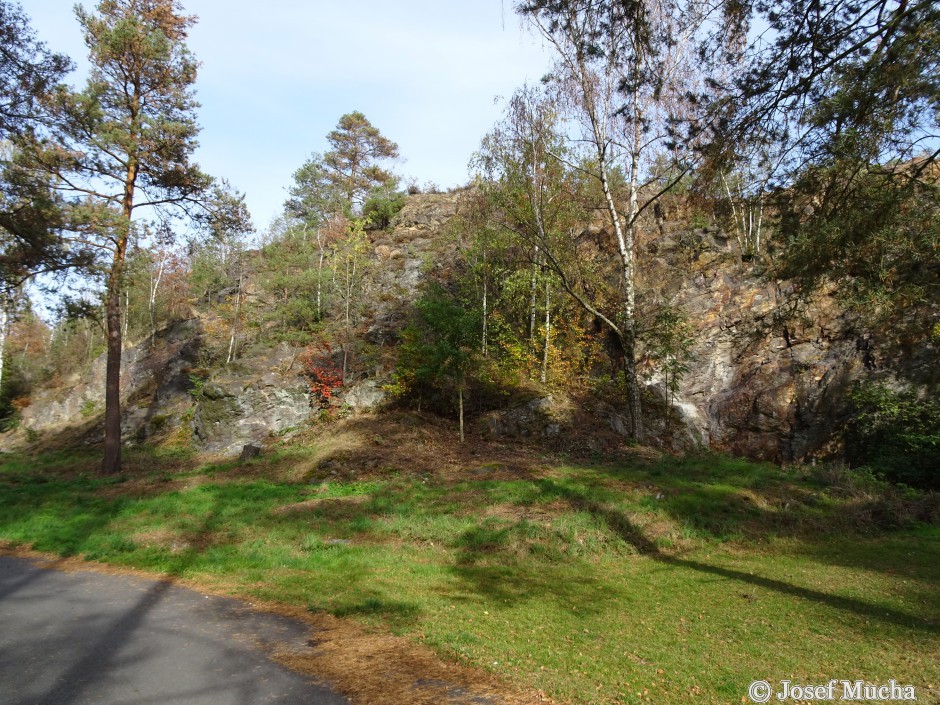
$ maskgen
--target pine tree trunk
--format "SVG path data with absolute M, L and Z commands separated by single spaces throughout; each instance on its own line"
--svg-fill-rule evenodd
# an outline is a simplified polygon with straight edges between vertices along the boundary
M 107 332 L 104 447 L 102 470 L 104 474 L 118 474 L 121 470 L 121 418 L 120 385 L 122 354 L 122 337 L 120 291 L 123 279 L 123 270 L 131 224 L 135 186 L 139 166 L 133 160 L 128 168 L 122 202 L 123 227 L 117 232 L 111 269 L 108 276 L 106 310 Z
M 120 384 L 122 345 L 121 307 L 119 286 L 123 261 L 118 259 L 116 253 L 110 276 L 106 305 L 107 343 L 105 400 L 105 425 L 104 454 L 102 468 L 104 474 L 118 474 L 121 469 L 121 421 Z

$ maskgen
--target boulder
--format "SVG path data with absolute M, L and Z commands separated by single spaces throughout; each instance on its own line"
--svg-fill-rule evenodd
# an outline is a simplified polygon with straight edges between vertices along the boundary
M 551 395 L 544 397 L 536 398 L 508 409 L 489 413 L 483 417 L 484 434 L 491 438 L 514 437 L 534 437 L 553 438 L 561 434 L 564 428 L 572 425 L 574 408 L 571 401 L 558 395 Z
M 342 398 L 343 403 L 355 412 L 362 412 L 374 410 L 382 404 L 386 398 L 386 394 L 377 381 L 373 380 L 365 380 L 354 385 L 345 392 Z

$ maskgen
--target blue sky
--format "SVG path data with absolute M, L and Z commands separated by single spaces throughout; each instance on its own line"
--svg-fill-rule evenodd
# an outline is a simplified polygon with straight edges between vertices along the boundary
M 394 0 L 298 1 L 183 0 L 185 11 L 199 17 L 188 44 L 202 64 L 197 84 L 202 130 L 196 160 L 212 175 L 227 178 L 244 193 L 257 226 L 263 230 L 279 212 L 294 170 L 314 151 L 326 150 L 325 137 L 341 115 L 358 109 L 399 146 L 402 160 L 394 170 L 404 176 L 446 187 L 466 183 L 468 159 L 502 112 L 494 98 L 508 96 L 526 81 L 535 82 L 549 69 L 550 55 L 512 12 L 513 0 Z M 38 35 L 50 48 L 68 54 L 81 66 L 86 52 L 69 0 L 20 0 Z

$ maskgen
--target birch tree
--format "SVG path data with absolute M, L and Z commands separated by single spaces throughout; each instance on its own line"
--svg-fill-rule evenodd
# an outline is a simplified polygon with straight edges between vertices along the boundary
M 587 147 L 589 159 L 573 165 L 599 184 L 611 233 L 623 292 L 619 312 L 610 317 L 583 296 L 577 300 L 609 329 L 622 347 L 631 438 L 640 441 L 644 434 L 641 397 L 637 371 L 637 270 L 635 248 L 639 216 L 689 171 L 691 154 L 684 154 L 672 181 L 651 189 L 655 179 L 648 178 L 645 166 L 654 154 L 664 149 L 677 156 L 673 117 L 667 109 L 689 90 L 691 54 L 706 22 L 716 14 L 719 5 L 697 0 L 632 0 L 628 2 L 585 0 L 533 0 L 516 6 L 555 51 L 556 62 L 552 77 L 558 100 L 568 108 L 577 128 L 576 140 Z M 611 180 L 619 169 L 626 175 L 626 194 L 622 200 L 614 191 Z

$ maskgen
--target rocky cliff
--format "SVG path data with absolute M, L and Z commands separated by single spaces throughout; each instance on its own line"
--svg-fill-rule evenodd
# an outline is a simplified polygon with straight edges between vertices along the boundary
M 762 278 L 754 263 L 742 262 L 733 242 L 714 227 L 694 229 L 661 220 L 647 224 L 639 245 L 643 298 L 670 301 L 683 310 L 694 325 L 693 359 L 674 399 L 668 399 L 663 384 L 654 373 L 647 378 L 650 436 L 668 446 L 702 446 L 763 459 L 786 461 L 839 452 L 837 431 L 847 416 L 846 391 L 856 379 L 907 380 L 935 390 L 940 380 L 937 351 L 929 343 L 911 347 L 877 329 L 873 330 L 840 306 L 835 291 L 821 292 L 808 300 L 796 301 L 789 286 Z M 225 367 L 208 371 L 198 366 L 203 320 L 184 321 L 125 352 L 123 384 L 125 438 L 131 443 L 172 436 L 203 451 L 228 455 L 305 425 L 317 408 L 301 375 L 300 350 L 284 345 L 254 352 Z M 423 277 L 444 276 L 457 246 L 444 232 L 467 196 L 459 193 L 412 195 L 388 231 L 371 234 L 372 257 L 379 264 L 365 292 L 369 301 L 364 318 L 364 339 L 379 349 L 393 349 Z M 101 358 L 86 378 L 68 380 L 67 389 L 39 391 L 24 411 L 20 434 L 2 441 L 7 445 L 28 436 L 74 433 L 91 442 L 99 440 L 104 368 Z M 626 432 L 622 410 L 602 401 L 580 412 L 556 396 L 525 400 L 481 419 L 480 432 L 502 435 L 540 435 L 564 443 L 566 423 L 596 423 L 607 432 Z M 341 402 L 354 409 L 374 408 L 381 403 L 390 365 L 381 362 L 345 390 Z

